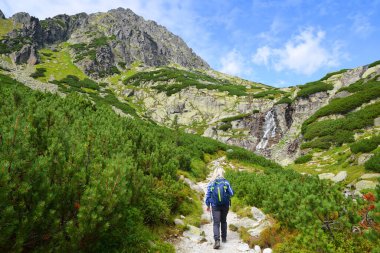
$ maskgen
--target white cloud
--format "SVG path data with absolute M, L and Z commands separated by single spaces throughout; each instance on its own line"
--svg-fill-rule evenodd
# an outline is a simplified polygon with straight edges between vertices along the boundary
M 341 52 L 341 45 L 336 42 L 329 48 L 323 45 L 322 43 L 325 38 L 325 32 L 321 30 L 316 31 L 314 28 L 309 28 L 302 31 L 297 35 L 285 43 L 284 47 L 276 48 L 272 48 L 265 46 L 258 48 L 252 59 L 253 63 L 260 65 L 269 65 L 277 71 L 289 70 L 301 74 L 310 75 L 324 67 L 335 67 L 339 65 L 340 59 L 344 56 Z
M 220 59 L 221 67 L 219 71 L 225 73 L 233 75 L 237 75 L 246 74 L 250 72 L 250 68 L 248 67 L 244 58 L 240 52 L 235 49 L 233 49 Z
M 354 32 L 358 35 L 362 37 L 366 37 L 371 34 L 374 30 L 374 28 L 367 17 L 359 14 L 357 14 L 352 18 L 353 20 L 352 28 Z
M 268 65 L 269 58 L 271 55 L 271 48 L 267 46 L 263 46 L 263 47 L 258 48 L 256 53 L 252 58 L 252 60 L 255 64 L 260 65 Z

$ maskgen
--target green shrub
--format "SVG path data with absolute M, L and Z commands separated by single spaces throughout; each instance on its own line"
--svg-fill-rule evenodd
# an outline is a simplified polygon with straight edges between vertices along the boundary
M 367 90 L 377 87 L 379 85 L 379 81 L 377 81 L 377 77 L 379 76 L 376 76 L 372 78 L 368 80 L 369 79 L 361 79 L 354 83 L 353 83 L 347 87 L 343 87 L 338 91 L 347 91 L 351 93 Z
M 365 164 L 365 169 L 370 170 L 376 172 L 380 172 L 380 154 L 376 154 L 370 158 Z
M 53 81 L 53 83 L 60 85 L 68 85 L 74 88 L 77 88 L 76 91 L 81 91 L 77 89 L 84 88 L 86 88 L 94 90 L 98 90 L 100 89 L 98 84 L 94 81 L 90 79 L 86 78 L 82 80 L 80 80 L 77 76 L 71 75 L 67 75 L 66 77 L 58 81 L 58 80 Z
M 367 153 L 372 151 L 376 149 L 380 144 L 380 135 L 376 135 L 378 136 L 373 136 L 369 139 L 363 139 L 359 141 L 356 142 L 350 146 L 351 151 L 356 154 L 357 153 Z
M 351 111 L 372 100 L 380 97 L 380 82 L 374 81 L 366 84 L 360 84 L 361 88 L 360 91 L 362 92 L 357 92 L 347 97 L 334 99 L 327 105 L 318 110 L 313 116 L 303 123 L 303 125 L 307 125 L 315 121 L 319 118 L 325 116 L 336 114 L 346 114 Z M 357 87 L 356 83 L 351 87 Z
M 35 79 L 36 79 L 40 77 L 45 77 L 45 72 L 47 71 L 46 68 L 36 68 L 36 71 L 29 76 Z
M 232 129 L 232 125 L 231 122 L 227 122 L 223 124 L 218 127 L 219 130 L 226 131 L 230 129 L 231 127 Z
M 282 167 L 278 164 L 254 153 L 247 150 L 243 148 L 238 147 L 234 147 L 228 152 L 227 153 L 227 158 L 233 160 L 237 160 L 253 164 L 259 165 L 265 168 L 270 169 L 277 169 L 282 170 Z
M 312 155 L 310 154 L 306 154 L 308 155 L 301 156 L 297 158 L 294 162 L 296 163 L 294 164 L 303 164 L 308 162 L 312 160 Z
M 317 138 L 311 141 L 302 143 L 301 148 L 301 149 L 312 148 L 322 149 L 326 150 L 330 148 L 331 146 L 331 139 L 333 138 L 327 137 L 320 137 L 322 138 Z
M 268 90 L 257 93 L 253 95 L 253 98 L 261 98 L 268 97 L 270 95 L 284 94 L 285 92 L 280 90 L 274 89 L 272 90 Z M 272 98 L 273 100 L 273 97 Z
M 223 122 L 229 122 L 239 120 L 250 116 L 251 114 L 249 113 L 245 113 L 247 114 L 240 114 L 235 116 L 224 118 L 219 121 Z
M 283 252 L 293 252 L 294 247 L 298 247 L 302 249 L 296 252 L 319 252 L 327 252 L 333 247 L 339 252 L 346 252 L 345 248 L 352 250 L 346 243 L 352 236 L 352 226 L 356 224 L 361 220 L 356 214 L 360 207 L 352 204 L 352 200 L 345 199 L 341 192 L 339 185 L 333 185 L 327 180 L 319 180 L 317 176 L 301 175 L 291 170 L 270 170 L 263 173 L 255 173 L 228 171 L 226 177 L 234 188 L 235 195 L 239 200 L 243 200 L 244 204 L 250 206 L 255 206 L 262 209 L 266 213 L 270 213 L 273 218 L 280 223 L 282 228 L 292 231 L 296 234 L 295 241 L 290 242 L 291 250 Z M 335 229 L 330 232 L 322 229 L 322 223 L 325 219 L 334 223 L 342 224 L 339 229 Z M 368 241 L 363 242 L 354 248 L 359 247 Z M 345 238 L 337 241 L 337 236 Z M 317 236 L 318 242 L 313 241 Z
M 275 105 L 282 104 L 291 104 L 293 102 L 292 99 L 291 99 L 288 97 L 282 97 L 280 100 L 275 103 Z
M 339 145 L 343 143 L 353 142 L 353 138 L 354 130 L 358 129 L 362 129 L 366 127 L 374 125 L 374 119 L 380 115 L 380 102 L 378 102 L 367 106 L 358 111 L 349 113 L 346 117 L 334 120 L 333 119 L 316 122 L 314 122 L 309 125 L 303 126 L 302 132 L 303 131 L 305 140 L 309 141 L 315 138 L 320 137 L 324 137 L 328 140 L 336 143 Z
M 327 74 L 322 78 L 318 81 L 324 81 L 328 79 L 332 76 L 344 73 L 348 71 L 349 70 L 351 69 L 344 69 L 334 72 L 332 72 Z
M 159 84 L 152 87 L 160 92 L 165 92 L 169 96 L 179 92 L 183 89 L 194 86 L 198 89 L 203 89 L 225 91 L 231 95 L 242 96 L 247 96 L 246 87 L 242 85 L 233 85 L 224 80 L 216 79 L 203 73 L 195 71 L 188 71 L 172 68 L 166 67 L 154 71 L 144 72 L 140 72 L 133 75 L 125 79 L 122 83 L 136 86 L 140 86 L 141 83 L 151 82 L 152 81 L 157 82 L 161 82 L 176 81 L 171 84 Z
M 299 86 L 300 90 L 301 91 L 298 91 L 296 98 L 300 98 L 298 97 L 304 98 L 309 97 L 309 96 L 318 92 L 321 92 L 331 90 L 334 88 L 332 84 L 329 84 L 321 81 L 318 81 L 314 82 L 308 83 L 302 86 Z
M 376 66 L 380 64 L 380 60 L 376 61 L 368 65 L 368 69 L 369 68 Z

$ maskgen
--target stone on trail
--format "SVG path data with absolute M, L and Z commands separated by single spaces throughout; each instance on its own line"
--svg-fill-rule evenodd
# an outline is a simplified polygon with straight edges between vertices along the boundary
M 252 207 L 251 211 L 254 219 L 257 219 L 255 220 L 260 221 L 265 219 L 265 214 L 259 209 L 255 207 Z
M 254 248 L 254 252 L 257 253 L 261 253 L 261 247 L 259 245 L 255 245 Z
M 347 175 L 347 172 L 345 171 L 340 171 L 337 175 L 332 178 L 331 180 L 337 183 L 338 182 L 340 182 L 346 179 Z
M 265 248 L 267 249 L 264 249 L 262 253 L 272 253 L 272 249 L 269 248 Z

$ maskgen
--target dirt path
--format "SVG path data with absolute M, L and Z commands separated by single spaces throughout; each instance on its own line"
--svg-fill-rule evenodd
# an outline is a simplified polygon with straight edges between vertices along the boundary
M 212 223 L 202 225 L 198 228 L 190 225 L 190 229 L 184 232 L 182 237 L 175 243 L 176 252 L 183 253 L 202 253 L 214 251 L 213 246 L 214 241 L 213 235 Z M 248 217 L 240 218 L 235 213 L 230 210 L 227 217 L 227 225 L 233 224 L 238 227 L 243 226 L 250 229 L 250 234 L 259 234 L 269 223 L 265 220 L 265 216 L 261 211 L 256 208 L 252 208 L 254 219 L 246 218 Z M 227 234 L 227 243 L 221 243 L 221 246 L 218 252 L 234 253 L 235 252 L 260 252 L 249 248 L 248 244 L 244 243 L 240 238 L 239 233 L 232 231 L 228 227 Z M 218 175 L 223 175 L 224 171 L 223 167 L 227 164 L 224 156 L 210 163 L 211 172 L 209 176 L 205 181 L 196 184 L 205 192 L 207 191 L 207 186 L 211 179 L 215 178 Z M 206 207 L 204 204 L 202 219 L 210 219 L 210 213 L 206 211 Z

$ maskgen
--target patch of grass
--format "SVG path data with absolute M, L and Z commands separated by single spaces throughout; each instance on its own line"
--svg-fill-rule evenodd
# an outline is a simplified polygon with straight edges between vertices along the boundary
M 315 81 L 317 82 L 311 82 L 301 86 L 299 86 L 300 90 L 301 91 L 298 91 L 296 98 L 302 97 L 300 98 L 306 98 L 313 94 L 320 92 L 331 90 L 333 89 L 333 85 L 332 84 L 328 84 L 324 82 L 320 81 Z
M 38 51 L 41 53 L 41 63 L 35 66 L 38 68 L 42 68 L 46 69 L 45 76 L 43 77 L 39 77 L 38 79 L 44 82 L 48 82 L 52 78 L 55 80 L 59 80 L 63 79 L 69 75 L 77 76 L 77 77 L 82 80 L 88 77 L 76 66 L 76 65 L 72 63 L 72 59 L 69 53 L 64 49 L 57 51 L 50 50 L 45 48 Z
M 10 32 L 15 29 L 17 29 L 21 28 L 21 24 L 17 23 L 15 25 L 14 22 L 10 19 L 0 19 L 0 38 L 1 38 L 5 36 Z

